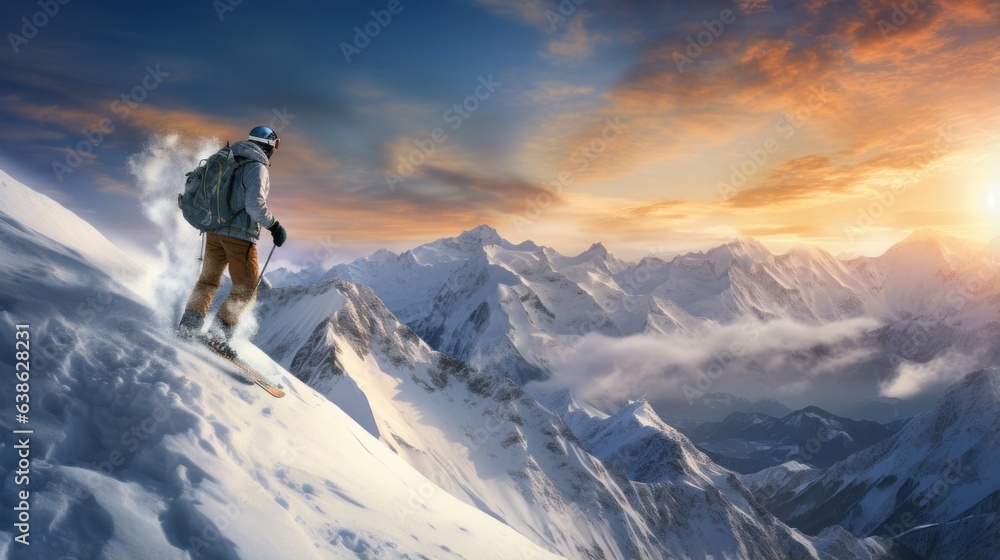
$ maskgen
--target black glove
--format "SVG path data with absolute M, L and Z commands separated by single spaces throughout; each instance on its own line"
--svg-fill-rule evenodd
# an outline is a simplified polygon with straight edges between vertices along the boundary
M 273 240 L 275 246 L 281 247 L 287 238 L 287 233 L 284 227 L 280 225 L 279 221 L 275 221 L 273 225 L 267 229 L 271 232 Z

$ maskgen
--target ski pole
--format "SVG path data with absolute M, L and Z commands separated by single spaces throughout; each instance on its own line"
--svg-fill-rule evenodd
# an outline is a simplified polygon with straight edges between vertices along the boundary
M 253 293 L 254 298 L 263 279 L 264 274 L 273 254 L 275 249 L 278 246 L 273 245 L 268 257 L 261 271 Z

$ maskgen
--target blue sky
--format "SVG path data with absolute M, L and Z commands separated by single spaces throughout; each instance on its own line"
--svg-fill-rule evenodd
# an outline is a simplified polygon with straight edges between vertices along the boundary
M 571 254 L 599 240 L 626 257 L 703 246 L 739 235 L 753 235 L 777 250 L 802 241 L 837 251 L 874 251 L 922 226 L 981 240 L 996 236 L 998 175 L 996 164 L 998 8 L 988 2 L 940 2 L 898 15 L 899 3 L 787 2 L 547 2 L 543 0 L 422 2 L 264 3 L 244 0 L 218 16 L 217 3 L 118 3 L 69 1 L 49 18 L 37 2 L 12 1 L 1 19 L 8 40 L 0 60 L 0 167 L 79 213 L 115 240 L 151 248 L 156 235 L 143 219 L 127 161 L 158 134 L 238 140 L 255 124 L 280 123 L 283 146 L 273 165 L 272 207 L 293 236 L 289 254 L 306 253 L 315 240 L 337 238 L 346 258 L 386 246 L 399 250 L 488 222 L 513 242 L 531 238 Z M 346 60 L 342 50 L 364 26 L 379 33 Z M 400 158 L 421 162 L 403 182 L 389 186 L 386 173 L 400 173 Z M 71 171 L 59 167 L 81 146 L 89 151 Z M 22 18 L 44 22 L 29 39 Z M 115 129 L 99 138 L 92 133 L 107 119 Z M 454 103 L 472 109 L 457 119 Z M 430 145 L 436 127 L 447 139 Z M 413 152 L 433 144 L 434 154 Z

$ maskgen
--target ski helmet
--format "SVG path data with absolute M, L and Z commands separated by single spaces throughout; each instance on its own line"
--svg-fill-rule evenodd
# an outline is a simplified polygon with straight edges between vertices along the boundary
M 278 147 L 280 141 L 277 135 L 270 127 L 264 125 L 255 127 L 250 131 L 248 140 L 255 143 L 262 148 L 266 153 Z

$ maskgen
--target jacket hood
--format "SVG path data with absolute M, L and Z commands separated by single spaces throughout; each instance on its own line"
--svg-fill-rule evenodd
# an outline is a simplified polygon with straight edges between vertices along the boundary
M 230 146 L 235 156 L 241 156 L 261 163 L 266 166 L 270 165 L 266 155 L 260 147 L 253 143 L 248 141 L 237 141 Z

